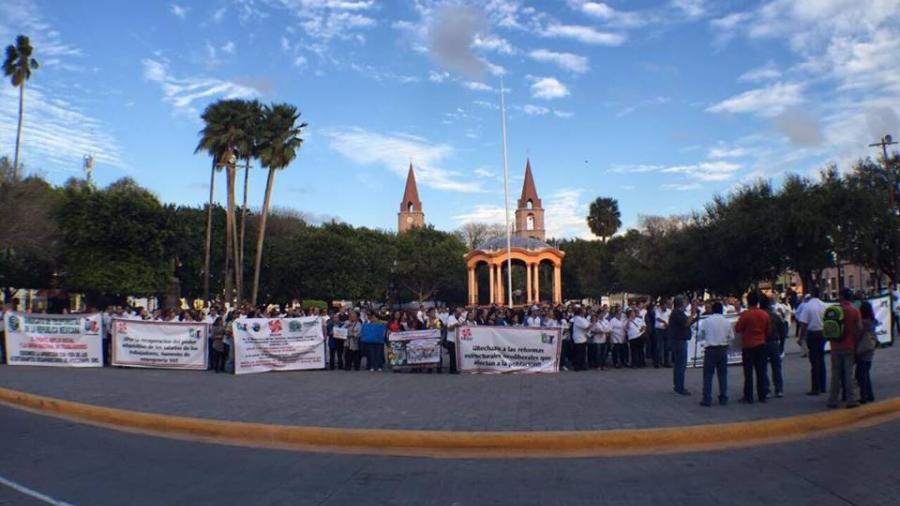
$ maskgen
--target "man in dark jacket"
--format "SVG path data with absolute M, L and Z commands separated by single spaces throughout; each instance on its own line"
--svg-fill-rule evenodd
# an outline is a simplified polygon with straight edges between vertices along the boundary
M 677 394 L 688 396 L 692 394 L 684 387 L 687 359 L 687 344 L 691 337 L 691 320 L 685 309 L 685 297 L 680 295 L 675 297 L 673 310 L 669 320 L 669 335 L 672 345 L 672 350 L 674 358 L 673 378 L 674 386 L 674 390 Z

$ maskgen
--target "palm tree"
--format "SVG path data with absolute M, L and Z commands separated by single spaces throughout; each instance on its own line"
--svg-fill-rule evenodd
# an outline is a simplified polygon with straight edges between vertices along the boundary
M 225 168 L 226 174 L 227 196 L 226 219 L 225 291 L 226 300 L 234 301 L 233 284 L 235 280 L 233 259 L 237 250 L 237 241 L 235 223 L 235 210 L 234 187 L 236 171 L 236 161 L 235 148 L 244 137 L 244 133 L 241 128 L 240 100 L 221 100 L 209 105 L 200 116 L 206 124 L 200 134 L 201 139 L 195 151 L 205 150 L 212 156 L 216 166 Z M 205 262 L 209 263 L 209 250 Z
M 244 265 L 245 243 L 246 220 L 248 208 L 247 204 L 248 194 L 249 172 L 251 159 L 258 158 L 260 131 L 263 113 L 263 106 L 258 100 L 242 101 L 241 109 L 242 129 L 245 135 L 241 142 L 237 146 L 239 157 L 245 161 L 245 168 L 243 190 L 243 200 L 241 212 L 241 221 L 239 235 L 239 249 L 237 253 L 236 264 L 238 301 L 244 299 Z
M 617 201 L 613 198 L 599 197 L 591 203 L 587 220 L 588 225 L 591 231 L 601 239 L 605 243 L 621 226 L 620 214 Z
M 259 154 L 261 165 L 269 169 L 263 205 L 260 217 L 255 259 L 254 280 L 251 298 L 251 303 L 255 305 L 257 300 L 263 247 L 267 218 L 274 181 L 275 172 L 288 166 L 296 158 L 296 153 L 303 141 L 300 135 L 302 130 L 308 124 L 298 122 L 300 115 L 296 107 L 289 104 L 277 104 L 264 107 Z
M 3 69 L 5 76 L 10 77 L 12 86 L 19 88 L 19 110 L 13 169 L 13 177 L 18 179 L 20 145 L 24 116 L 24 94 L 25 84 L 30 78 L 33 70 L 39 69 L 39 62 L 32 57 L 33 49 L 27 36 L 18 34 L 14 45 L 7 46 Z

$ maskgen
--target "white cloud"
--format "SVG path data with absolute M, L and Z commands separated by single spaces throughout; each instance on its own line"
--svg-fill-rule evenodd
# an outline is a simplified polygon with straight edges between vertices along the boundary
M 170 5 L 170 12 L 175 16 L 181 19 L 186 19 L 187 13 L 189 9 L 186 7 L 174 3 Z
M 461 84 L 468 89 L 475 91 L 492 91 L 493 88 L 485 83 L 473 81 L 466 81 Z
M 250 86 L 220 79 L 207 77 L 191 77 L 183 78 L 177 77 L 171 73 L 166 63 L 156 60 L 147 58 L 142 61 L 144 78 L 159 85 L 163 93 L 163 101 L 172 105 L 176 111 L 191 116 L 196 116 L 198 112 L 195 107 L 199 102 L 206 102 L 214 98 L 253 98 L 262 95 L 257 89 Z
M 738 79 L 741 81 L 750 82 L 758 82 L 775 80 L 781 77 L 781 73 L 774 63 L 770 61 L 765 65 L 751 69 L 742 74 Z
M 731 148 L 719 146 L 711 148 L 708 153 L 708 157 L 713 159 L 730 158 L 737 158 L 742 157 L 748 154 L 748 152 L 745 148 L 737 147 Z
M 503 206 L 481 204 L 475 206 L 467 211 L 453 216 L 450 218 L 456 222 L 458 226 L 470 223 L 480 223 L 505 225 L 505 214 Z
M 640 109 L 668 103 L 670 101 L 668 97 L 657 96 L 648 99 L 642 100 L 632 105 L 626 107 L 616 113 L 616 117 L 624 117 Z
M 433 71 L 429 71 L 429 78 L 428 76 L 429 81 L 437 83 L 442 83 L 451 77 L 448 72 L 438 72 L 431 70 Z
M 0 3 L 0 37 L 5 41 L 12 41 L 17 34 L 24 33 L 30 37 L 32 46 L 36 48 L 36 56 L 40 62 L 44 63 L 46 57 L 73 57 L 82 55 L 82 50 L 63 41 L 60 33 L 51 26 L 45 19 L 39 8 L 37 3 L 27 0 L 5 0 Z
M 583 73 L 589 70 L 589 63 L 587 57 L 565 52 L 556 52 L 544 49 L 538 49 L 530 52 L 529 57 L 536 61 L 552 63 L 566 70 L 577 73 Z
M 418 183 L 435 189 L 470 193 L 483 191 L 479 182 L 473 181 L 471 177 L 442 167 L 455 152 L 449 144 L 435 144 L 421 137 L 398 133 L 390 133 L 384 134 L 365 130 L 361 128 L 349 128 L 326 131 L 325 135 L 329 138 L 331 148 L 355 163 L 366 165 L 373 164 L 380 165 L 402 178 L 406 176 L 410 159 L 414 163 Z
M 689 18 L 696 18 L 704 15 L 706 11 L 705 0 L 671 0 L 670 5 L 683 13 Z
M 673 174 L 683 174 L 701 181 L 711 182 L 724 181 L 732 178 L 736 172 L 741 168 L 740 164 L 722 161 L 709 161 L 686 165 L 670 166 L 662 168 L 659 172 Z
M 493 51 L 502 54 L 511 55 L 516 52 L 515 48 L 504 38 L 494 35 L 489 35 L 485 36 L 479 35 L 475 35 L 473 42 L 473 47 Z
M 38 170 L 53 169 L 80 173 L 83 155 L 93 154 L 99 166 L 103 164 L 124 169 L 121 147 L 105 123 L 89 115 L 84 109 L 73 102 L 34 83 L 26 91 L 25 99 L 26 113 L 22 139 L 22 158 L 27 168 Z M 18 89 L 4 85 L 0 90 L 0 143 L 5 146 L 14 146 L 18 117 Z
M 267 4 L 284 9 L 292 14 L 298 21 L 303 33 L 307 36 L 317 41 L 324 44 L 333 39 L 350 40 L 348 39 L 365 40 L 360 33 L 364 29 L 369 29 L 377 25 L 376 19 L 371 16 L 371 12 L 377 8 L 375 0 L 267 0 Z M 324 47 L 310 47 L 310 50 L 324 50 Z
M 574 25 L 566 25 L 557 23 L 553 23 L 543 29 L 541 35 L 545 37 L 556 38 L 566 38 L 576 40 L 587 44 L 611 46 L 618 46 L 624 43 L 626 39 L 625 36 L 619 33 L 607 32 L 602 32 L 590 26 Z
M 549 100 L 568 96 L 570 93 L 567 87 L 555 78 L 551 77 L 531 77 L 532 83 L 530 88 L 532 97 Z
M 555 238 L 574 237 L 589 239 L 593 237 L 587 225 L 586 217 L 588 213 L 588 204 L 581 201 L 585 190 L 573 188 L 563 188 L 552 193 L 544 199 L 545 215 L 545 225 L 547 236 Z
M 532 105 L 531 103 L 526 105 L 521 108 L 523 112 L 528 115 L 545 115 L 551 112 L 549 108 L 541 106 Z
M 221 47 L 222 52 L 230 55 L 235 53 L 236 49 L 236 45 L 233 41 L 229 41 Z
M 681 191 L 689 191 L 698 189 L 702 188 L 702 185 L 698 183 L 667 183 L 663 184 L 658 187 L 662 190 Z
M 293 65 L 296 67 L 300 67 L 304 66 L 307 62 L 307 58 L 302 55 L 297 55 L 293 60 Z
M 214 21 L 218 23 L 222 21 L 224 18 L 227 11 L 227 7 L 222 7 L 220 8 L 215 10 L 213 16 Z
M 787 83 L 777 82 L 770 85 L 745 92 L 726 99 L 707 108 L 707 112 L 748 113 L 753 113 L 764 116 L 776 116 L 788 108 L 799 104 L 805 101 L 802 94 L 803 85 L 799 83 Z
M 617 10 L 605 3 L 588 1 L 581 3 L 580 10 L 587 15 L 603 20 L 607 25 L 628 28 L 633 28 L 643 26 L 651 22 L 650 16 L 642 15 L 641 13 Z

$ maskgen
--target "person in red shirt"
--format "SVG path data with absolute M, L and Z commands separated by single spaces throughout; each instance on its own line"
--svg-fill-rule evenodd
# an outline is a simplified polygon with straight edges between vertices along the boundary
M 846 395 L 846 408 L 854 408 L 859 406 L 853 373 L 855 349 L 862 332 L 861 313 L 852 305 L 853 294 L 850 289 L 844 288 L 841 292 L 841 305 L 844 319 L 843 338 L 831 341 L 831 360 L 832 374 L 829 392 L 828 408 L 837 408 L 839 396 L 843 388 Z
M 742 344 L 742 359 L 744 375 L 744 393 L 740 403 L 753 403 L 753 387 L 754 371 L 756 376 L 757 397 L 760 403 L 766 402 L 768 386 L 766 354 L 766 338 L 772 331 L 770 318 L 767 312 L 758 308 L 760 298 L 758 293 L 754 291 L 747 295 L 748 309 L 740 315 L 735 327 L 735 333 L 740 336 Z

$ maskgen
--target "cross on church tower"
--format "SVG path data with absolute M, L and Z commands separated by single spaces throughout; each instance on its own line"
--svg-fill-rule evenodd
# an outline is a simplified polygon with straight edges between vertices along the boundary
M 522 191 L 515 214 L 516 222 L 515 231 L 515 235 L 519 237 L 537 239 L 543 241 L 545 240 L 544 210 L 543 211 L 541 200 L 538 196 L 532 173 L 530 159 L 526 162 L 525 176 Z
M 422 209 L 422 204 L 419 198 L 414 171 L 412 163 L 410 163 L 405 190 L 398 215 L 398 232 L 402 233 L 412 228 L 419 227 L 424 227 L 424 213 Z

